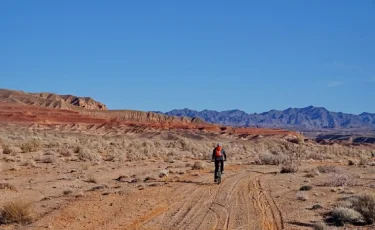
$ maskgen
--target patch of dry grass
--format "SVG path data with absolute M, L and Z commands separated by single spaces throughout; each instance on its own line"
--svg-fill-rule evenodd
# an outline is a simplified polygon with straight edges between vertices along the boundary
M 299 191 L 301 192 L 297 192 L 296 197 L 297 199 L 303 201 L 307 201 L 309 198 L 307 193 L 305 192 Z
M 3 154 L 14 155 L 16 153 L 15 148 L 11 145 L 7 144 L 3 144 L 2 146 L 2 150 Z
M 101 159 L 100 155 L 97 153 L 95 153 L 95 152 L 85 148 L 82 148 L 77 154 L 78 158 L 83 161 L 100 161 Z
M 1 209 L 0 218 L 0 222 L 6 224 L 16 223 L 19 224 L 28 224 L 32 222 L 34 220 L 35 216 L 32 203 L 31 202 L 19 201 L 16 201 L 5 204 Z
M 335 208 L 331 213 L 332 221 L 337 225 L 341 226 L 347 223 L 356 224 L 365 222 L 363 217 L 360 213 L 355 210 L 350 208 L 338 207 L 339 208 Z
M 339 171 L 335 166 L 329 165 L 320 165 L 322 166 L 318 166 L 317 169 L 320 173 L 335 173 Z
M 351 186 L 355 184 L 354 178 L 351 176 L 342 172 L 336 172 L 338 173 L 331 174 L 327 177 L 325 181 L 321 184 L 322 186 L 335 187 L 340 187 Z
M 6 189 L 14 191 L 17 191 L 17 189 L 15 188 L 16 187 L 8 183 L 0 183 L 0 189 Z
M 88 175 L 86 179 L 84 181 L 88 183 L 93 183 L 97 184 L 98 182 L 97 178 L 93 175 Z
M 356 196 L 352 201 L 351 200 L 353 209 L 357 211 L 363 215 L 365 221 L 369 224 L 373 224 L 375 221 L 375 195 L 373 194 L 365 194 L 364 195 Z
M 199 161 L 197 163 L 196 161 L 192 167 L 193 170 L 202 170 L 207 168 L 207 164 L 205 162 Z
M 22 143 L 20 147 L 23 152 L 26 153 L 31 152 L 35 152 L 41 149 L 42 145 L 40 141 L 35 139 L 33 139 Z

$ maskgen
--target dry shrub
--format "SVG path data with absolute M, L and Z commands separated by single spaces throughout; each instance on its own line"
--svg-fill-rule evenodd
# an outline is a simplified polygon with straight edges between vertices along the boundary
M 321 165 L 323 166 L 318 166 L 317 169 L 320 173 L 333 173 L 338 172 L 338 170 L 335 166 L 329 165 Z
M 22 163 L 20 166 L 25 166 L 29 167 L 36 168 L 37 166 L 36 162 L 33 160 L 29 160 L 27 161 Z
M 93 175 L 89 175 L 86 180 L 83 180 L 88 183 L 92 183 L 97 184 L 98 183 L 97 178 Z
M 6 189 L 16 191 L 16 190 L 15 186 L 12 185 L 8 183 L 0 183 L 0 189 Z
M 313 189 L 313 186 L 309 185 L 305 185 L 303 186 L 298 190 L 303 191 L 309 191 Z
M 373 224 L 375 221 L 375 195 L 365 194 L 366 195 L 357 196 L 355 200 L 354 198 L 352 201 L 352 205 L 353 209 L 361 213 L 364 218 L 365 222 L 369 224 Z
M 369 159 L 363 158 L 362 157 L 359 161 L 358 165 L 363 166 L 369 165 Z
M 51 156 L 44 156 L 41 160 L 42 163 L 55 163 L 56 161 L 56 157 L 53 155 L 49 155 Z
M 45 146 L 48 148 L 56 148 L 60 146 L 59 142 L 55 141 L 50 141 L 52 142 L 48 142 Z
M 297 192 L 296 197 L 297 199 L 303 201 L 307 201 L 308 200 L 308 196 L 307 193 L 303 192 Z
M 314 224 L 313 225 L 313 229 L 316 230 L 327 230 L 327 225 L 323 222 L 319 222 Z
M 100 155 L 89 150 L 85 148 L 82 148 L 77 154 L 78 158 L 83 161 L 100 161 L 101 159 Z
M 0 219 L 0 223 L 9 224 L 13 223 L 24 224 L 28 224 L 32 222 L 34 218 L 34 213 L 33 206 L 31 202 L 19 201 L 14 201 L 16 202 L 11 202 L 4 205 L 1 210 Z
M 65 195 L 69 195 L 73 193 L 73 190 L 71 189 L 67 189 L 63 191 L 64 196 Z
M 73 152 L 77 154 L 82 152 L 84 149 L 83 147 L 79 146 L 75 146 L 73 150 Z
M 204 162 L 198 161 L 200 162 L 195 162 L 193 166 L 192 167 L 193 170 L 202 170 L 207 168 L 207 166 L 205 162 Z
M 21 144 L 21 150 L 25 153 L 31 152 L 35 152 L 39 150 L 40 150 L 41 146 L 41 142 L 39 140 L 33 139 L 34 140 L 30 140 L 25 142 Z
M 328 176 L 325 182 L 322 183 L 322 186 L 336 187 L 340 187 L 351 186 L 354 184 L 354 179 L 350 176 L 346 174 L 339 172 L 337 173 L 335 173 Z
M 258 163 L 262 165 L 279 165 L 287 158 L 283 155 L 265 154 L 260 154 L 258 157 Z
M 280 173 L 295 173 L 297 172 L 299 167 L 299 163 L 295 161 L 291 160 L 289 161 L 288 161 L 282 164 Z
M 335 208 L 331 213 L 332 221 L 336 223 L 336 225 L 340 225 L 341 226 L 345 224 L 346 223 L 354 224 L 363 223 L 364 219 L 362 215 L 360 213 L 353 209 L 341 207 L 337 207 L 339 208 Z
M 6 144 L 3 144 L 2 147 L 3 151 L 2 149 L 3 154 L 5 154 L 14 155 L 16 152 L 14 147 L 10 145 Z
M 72 156 L 72 152 L 69 148 L 65 147 L 61 148 L 58 150 L 58 152 L 59 154 L 64 157 L 70 157 Z
M 358 166 L 359 165 L 359 161 L 354 159 L 350 159 L 349 161 L 348 159 L 348 165 L 351 166 Z

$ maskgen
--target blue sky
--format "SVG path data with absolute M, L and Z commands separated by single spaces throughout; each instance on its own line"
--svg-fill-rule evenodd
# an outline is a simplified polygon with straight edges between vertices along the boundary
M 289 107 L 323 106 L 331 110 L 353 113 L 375 112 L 375 1 L 369 0 L 356 1 L 332 0 L 301 1 L 297 0 L 283 1 L 163 1 L 83 1 L 1 0 L 0 8 L 0 87 L 35 92 L 41 91 L 92 97 L 105 103 L 112 109 L 160 110 L 165 111 L 176 108 L 209 109 L 221 110 L 240 109 L 249 112 L 263 112 L 272 109 L 285 109 Z

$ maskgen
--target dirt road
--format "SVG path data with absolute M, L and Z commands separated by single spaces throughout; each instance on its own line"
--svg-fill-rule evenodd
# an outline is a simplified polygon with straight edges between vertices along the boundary
M 273 175 L 250 172 L 244 168 L 239 170 L 228 170 L 221 185 L 213 184 L 213 175 L 207 172 L 196 177 L 187 177 L 182 180 L 165 184 L 161 182 L 156 182 L 142 191 L 130 192 L 125 195 L 112 194 L 105 197 L 98 193 L 94 193 L 80 200 L 73 200 L 57 213 L 45 218 L 33 227 L 43 226 L 47 223 L 53 223 L 53 229 L 186 229 L 256 229 L 275 230 L 284 229 L 283 216 L 266 186 L 262 178 Z

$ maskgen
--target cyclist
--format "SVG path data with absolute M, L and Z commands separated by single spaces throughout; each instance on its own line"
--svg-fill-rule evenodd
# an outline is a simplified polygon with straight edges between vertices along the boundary
M 212 161 L 216 162 L 215 163 L 215 166 L 214 181 L 217 182 L 217 174 L 219 165 L 220 163 L 221 169 L 221 174 L 224 174 L 224 160 L 225 162 L 227 158 L 226 153 L 222 146 L 222 144 L 218 143 L 216 147 L 214 149 L 212 155 Z

